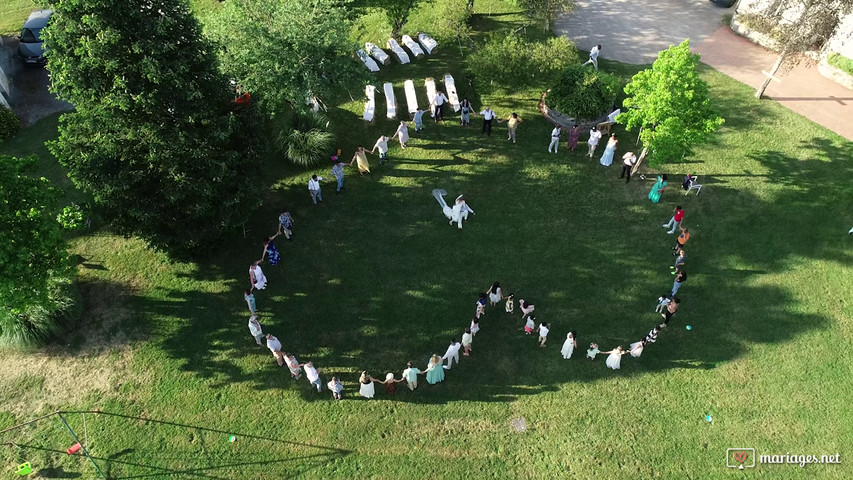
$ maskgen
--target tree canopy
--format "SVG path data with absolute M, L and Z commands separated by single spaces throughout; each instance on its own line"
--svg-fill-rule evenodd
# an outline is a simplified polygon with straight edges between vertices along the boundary
M 225 71 L 258 100 L 265 111 L 271 116 L 289 109 L 303 109 L 310 98 L 327 99 L 336 87 L 349 88 L 359 92 L 367 77 L 366 71 L 355 57 L 356 45 L 348 39 L 349 29 L 347 0 L 229 0 L 211 21 L 207 33 L 221 45 L 220 60 Z
M 699 55 L 690 53 L 688 40 L 686 40 L 679 45 L 660 52 L 652 67 L 637 73 L 625 87 L 625 92 L 628 96 L 623 103 L 623 113 L 617 117 L 617 122 L 626 124 L 628 130 L 642 128 L 640 138 L 651 153 L 650 164 L 658 164 L 690 154 L 694 145 L 705 140 L 725 121 L 713 111 L 709 95 L 709 86 L 699 77 L 696 67 L 699 61 Z
M 74 104 L 76 111 L 62 116 L 58 139 L 48 145 L 78 187 L 91 195 L 105 218 L 122 234 L 141 236 L 154 247 L 175 256 L 185 256 L 215 241 L 226 231 L 244 223 L 247 214 L 259 204 L 252 183 L 260 175 L 251 107 L 235 112 L 233 88 L 219 71 L 211 45 L 201 38 L 199 25 L 185 3 L 179 0 L 63 0 L 52 5 L 56 13 L 46 35 L 53 92 Z
M 578 63 L 573 63 L 565 68 L 559 82 L 549 92 L 547 99 L 549 105 L 560 112 L 577 119 L 594 119 L 608 112 L 616 99 L 620 82 L 617 76 L 584 66 Z

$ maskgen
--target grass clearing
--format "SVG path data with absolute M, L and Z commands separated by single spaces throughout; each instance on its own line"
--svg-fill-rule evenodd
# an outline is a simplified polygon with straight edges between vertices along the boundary
M 323 186 L 325 205 L 313 208 L 305 186 L 311 172 L 328 176 L 328 168 L 300 171 L 273 157 L 267 160 L 263 207 L 252 219 L 246 239 L 238 233 L 197 263 L 172 264 L 137 241 L 100 231 L 72 239 L 90 323 L 70 335 L 71 347 L 55 346 L 47 353 L 15 355 L 4 362 L 11 377 L 1 387 L 23 390 L 0 407 L 0 428 L 49 411 L 98 409 L 123 415 L 87 415 L 91 451 L 112 478 L 140 475 L 211 476 L 218 478 L 460 478 L 475 475 L 486 478 L 727 478 L 726 448 L 749 446 L 761 453 L 849 454 L 853 416 L 848 402 L 853 324 L 850 239 L 853 161 L 852 144 L 773 102 L 753 99 L 751 89 L 707 68 L 702 73 L 726 122 L 714 140 L 682 163 L 665 166 L 671 185 L 658 206 L 645 199 L 656 171 L 623 184 L 616 165 L 607 169 L 577 153 L 546 154 L 550 127 L 536 112 L 539 90 L 485 93 L 479 74 L 469 95 L 476 109 L 489 104 L 504 118 L 513 110 L 523 118 L 516 145 L 508 144 L 501 124 L 490 139 L 480 134 L 478 117 L 465 129 L 451 120 L 413 136 L 408 149 L 392 147 L 387 165 L 370 156 L 374 174 L 360 178 L 349 169 L 345 194 L 335 195 L 332 182 Z M 446 382 L 367 401 L 355 397 L 357 373 L 400 372 L 411 358 L 421 367 L 469 322 L 477 292 L 494 281 L 537 305 L 537 318 L 554 324 L 546 349 L 521 332 L 522 322 L 497 310 L 488 310 L 470 356 L 448 373 Z M 260 236 L 274 231 L 279 208 L 288 205 L 296 220 L 294 241 L 278 241 L 284 260 L 278 268 L 265 267 L 270 287 L 256 295 L 264 326 L 302 361 L 314 360 L 324 377 L 342 375 L 346 399 L 338 403 L 289 378 L 248 335 L 243 297 L 249 262 L 261 256 Z M 607 349 L 637 340 L 657 321 L 653 299 L 670 288 L 671 237 L 660 228 L 677 202 L 687 210 L 689 279 L 679 292 L 684 302 L 670 325 L 639 359 L 625 357 L 616 373 L 581 355 L 591 340 Z M 10 440 L 0 455 L 8 466 L 27 458 L 36 468 L 91 473 L 90 466 L 63 453 L 70 443 L 60 427 L 50 422 Z M 462 95 L 466 72 L 457 49 L 441 46 L 434 56 L 381 70 L 374 85 L 390 80 L 403 106 L 403 80 L 413 78 L 424 105 L 423 78 L 452 72 Z M 347 159 L 357 143 L 372 146 L 379 134 L 394 132 L 379 93 L 375 125 L 361 122 L 361 92 L 355 96 L 329 112 Z M 466 194 L 476 214 L 462 232 L 448 226 L 430 193 L 433 187 Z M 478 0 L 475 31 L 515 28 L 526 20 L 504 2 Z M 841 478 L 845 473 L 839 465 L 785 466 L 755 468 L 752 478 Z M 3 153 L 36 151 L 41 140 L 30 127 L 0 148 Z M 580 351 L 566 362 L 557 353 L 568 330 L 578 330 Z M 702 194 L 684 196 L 677 185 L 685 172 L 699 174 Z M 638 67 L 602 62 L 601 68 L 629 77 Z M 618 152 L 624 152 L 636 137 L 624 133 Z M 68 423 L 81 430 L 83 418 L 71 413 Z M 512 423 L 521 417 L 528 427 L 519 433 Z M 47 173 L 53 161 L 39 152 Z M 22 399 L 36 399 L 26 410 Z

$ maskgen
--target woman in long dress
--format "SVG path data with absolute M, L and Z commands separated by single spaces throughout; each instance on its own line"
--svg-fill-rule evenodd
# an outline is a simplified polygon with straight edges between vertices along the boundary
M 261 262 L 255 262 L 249 266 L 249 274 L 251 286 L 254 289 L 263 290 L 266 286 L 267 280 L 259 264 Z
M 600 352 L 609 354 L 606 360 L 606 366 L 614 370 L 620 369 L 621 356 L 627 353 L 620 345 L 617 348 L 610 351 Z
M 565 341 L 561 349 L 561 354 L 564 359 L 569 359 L 573 353 L 574 349 L 577 348 L 576 332 L 569 332 Z
M 631 356 L 636 358 L 641 356 L 644 346 L 645 342 L 641 339 L 640 341 L 632 343 L 629 346 L 628 352 L 629 352 Z
M 499 282 L 494 282 L 493 284 L 487 292 L 488 293 L 490 302 L 493 307 L 497 305 L 497 303 L 503 300 L 502 291 Z
M 401 147 L 401 148 L 406 149 L 406 143 L 409 139 L 408 129 L 406 121 L 401 121 L 399 126 L 395 133 L 391 138 L 392 139 L 398 137 Z
M 665 175 L 659 176 L 658 175 L 656 183 L 652 187 L 647 197 L 654 203 L 658 203 L 664 190 L 667 185 L 667 175 L 663 174 Z
M 266 237 L 264 244 L 264 249 L 260 262 L 263 262 L 264 258 L 267 257 L 271 265 L 276 266 L 280 261 L 281 255 L 273 241 L 279 234 L 278 233 L 270 237 Z
M 618 142 L 615 132 L 608 141 L 604 152 L 599 162 L 604 166 L 609 167 L 612 163 L 614 155 Z
M 439 356 L 434 354 L 431 358 L 427 367 L 425 371 L 426 375 L 427 382 L 430 384 L 435 384 L 443 381 L 445 377 L 444 368 L 441 367 L 442 360 Z
M 349 165 L 351 166 L 356 161 L 360 175 L 364 175 L 364 173 L 370 173 L 370 166 L 366 156 L 367 153 L 362 145 L 358 145 L 356 149 L 355 153 Z
M 367 371 L 363 371 L 360 377 L 359 382 L 360 389 L 359 390 L 359 394 L 364 397 L 370 399 L 374 398 L 375 392 L 374 382 L 378 381 L 371 376 L 370 376 Z
M 575 124 L 569 131 L 568 135 L 568 139 L 567 146 L 569 150 L 573 152 L 577 147 L 579 139 L 580 131 L 579 126 Z

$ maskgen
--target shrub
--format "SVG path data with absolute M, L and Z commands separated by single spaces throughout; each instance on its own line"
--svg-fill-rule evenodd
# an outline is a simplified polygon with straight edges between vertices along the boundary
M 574 63 L 565 69 L 558 84 L 552 88 L 547 97 L 547 102 L 550 107 L 572 117 L 582 119 L 593 119 L 607 112 L 617 96 L 620 81 L 616 76 Z
M 850 75 L 853 75 L 853 60 L 837 53 L 833 53 L 829 55 L 827 60 L 829 64 L 845 72 Z
M 20 120 L 11 110 L 5 107 L 0 107 L 0 142 L 12 137 L 17 133 L 20 125 Z
M 52 278 L 49 282 L 49 301 L 41 303 L 32 303 L 20 311 L 5 308 L 0 310 L 0 347 L 7 348 L 30 348 L 41 345 L 58 335 L 80 318 L 82 311 L 82 304 L 79 292 L 75 285 L 67 278 Z
M 573 42 L 563 37 L 552 38 L 543 43 L 528 42 L 518 35 L 510 34 L 494 34 L 488 38 L 485 44 L 469 58 L 470 71 L 479 72 L 490 72 L 489 80 L 504 87 L 516 87 L 534 82 L 543 86 L 554 82 L 561 71 L 577 61 L 577 54 Z
M 283 150 L 286 157 L 293 163 L 300 166 L 310 166 L 319 164 L 327 159 L 334 140 L 333 134 L 327 131 L 328 122 L 323 114 L 312 112 L 294 114 L 291 129 L 283 131 L 279 134 L 279 143 Z
M 419 32 L 426 32 L 440 42 L 445 43 L 454 43 L 458 40 L 465 40 L 469 38 L 470 30 L 468 23 L 471 16 L 471 11 L 468 7 L 468 0 L 437 0 L 433 2 L 421 2 L 410 15 L 408 22 L 404 27 L 403 31 L 414 37 Z
M 365 14 L 359 17 L 354 21 L 349 34 L 349 39 L 359 45 L 359 48 L 364 48 L 364 42 L 370 42 L 377 43 L 380 47 L 384 47 L 384 43 L 391 36 L 392 26 L 385 12 L 381 9 L 369 9 Z

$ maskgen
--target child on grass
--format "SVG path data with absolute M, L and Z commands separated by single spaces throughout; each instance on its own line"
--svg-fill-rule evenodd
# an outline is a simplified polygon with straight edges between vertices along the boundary
M 534 305 L 527 302 L 523 299 L 520 299 L 519 303 L 521 311 L 522 311 L 523 315 L 522 314 L 522 319 L 527 316 L 532 314 L 531 313 L 536 309 Z
M 484 291 L 479 294 L 479 298 L 476 304 L 476 311 L 475 316 L 478 320 L 484 313 L 487 300 L 487 295 Z
M 667 306 L 670 302 L 671 300 L 665 295 L 661 295 L 658 299 L 658 303 L 655 309 L 656 314 L 657 313 L 663 313 Z
M 507 298 L 505 306 L 505 310 L 507 314 L 513 314 L 514 312 L 514 294 L 511 293 Z
M 392 372 L 387 373 L 384 381 L 378 382 L 384 385 L 387 394 L 392 394 L 396 393 L 396 383 L 404 381 L 404 378 L 397 380 Z
M 530 335 L 535 328 L 536 326 L 535 321 L 535 317 L 532 315 L 527 318 L 527 319 L 526 323 L 524 327 L 524 330 L 527 335 Z
M 470 356 L 471 348 L 473 340 L 473 335 L 470 328 L 466 328 L 465 332 L 462 337 L 462 341 L 461 342 L 464 349 L 463 354 L 465 356 Z
M 550 330 L 549 327 L 549 323 L 544 322 L 539 325 L 538 329 L 539 335 L 538 341 L 541 348 L 544 348 L 547 340 L 547 336 Z
M 301 373 L 302 369 L 299 363 L 293 354 L 285 353 L 285 362 L 287 365 L 294 380 L 297 380 L 301 378 Z
M 475 336 L 476 334 L 480 329 L 479 325 L 479 321 L 477 318 L 473 318 L 471 322 L 471 324 L 469 328 L 471 332 L 471 334 Z
M 597 344 L 595 343 L 591 343 L 589 348 L 587 351 L 587 358 L 591 360 L 593 360 L 600 351 Z
M 339 377 L 334 375 L 331 380 L 328 382 L 327 387 L 331 391 L 334 400 L 342 400 L 342 393 L 343 387 Z

